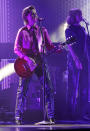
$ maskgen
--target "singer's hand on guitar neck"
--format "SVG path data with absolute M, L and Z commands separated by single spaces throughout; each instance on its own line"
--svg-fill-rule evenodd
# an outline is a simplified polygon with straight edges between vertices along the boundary
M 25 56 L 24 59 L 25 61 L 26 59 L 27 63 L 30 67 L 31 71 L 33 71 L 37 66 L 37 65 L 34 60 L 35 59 L 30 58 L 27 56 Z

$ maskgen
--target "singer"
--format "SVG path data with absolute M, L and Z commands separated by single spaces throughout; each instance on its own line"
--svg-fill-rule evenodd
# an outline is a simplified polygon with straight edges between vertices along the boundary
M 35 63 L 33 64 L 34 66 L 37 60 L 38 62 L 40 63 L 36 65 L 38 66 L 34 69 L 34 72 L 37 76 L 40 81 L 40 82 L 43 87 L 43 72 L 42 65 L 43 61 L 41 56 L 42 48 L 42 38 L 40 30 L 40 28 L 37 23 L 39 23 L 36 21 L 40 20 L 40 21 L 44 19 L 37 16 L 37 14 L 36 10 L 34 6 L 31 5 L 23 9 L 22 13 L 22 17 L 24 22 L 24 26 L 20 28 L 17 34 L 15 42 L 14 51 L 20 58 L 26 60 L 29 65 L 31 64 L 31 60 L 33 62 Z M 22 78 L 20 77 L 19 81 L 19 85 L 17 89 L 16 107 L 15 110 L 15 118 L 16 124 L 22 124 L 22 122 L 24 122 L 23 114 L 24 112 L 24 105 L 27 94 L 29 88 L 31 77 L 30 75 L 30 77 Z M 46 96 L 45 95 L 46 101 L 46 106 L 44 106 L 48 109 L 46 109 L 47 117 L 49 118 L 47 118 L 50 123 L 50 124 L 54 124 L 54 92 L 50 79 L 49 74 L 47 70 L 47 68 L 45 68 L 45 72 L 46 76 L 45 78 L 46 82 L 45 86 Z M 54 45 L 52 44 L 47 31 L 46 28 L 42 27 L 43 36 L 45 41 L 45 46 L 46 50 L 50 50 L 54 49 Z M 32 60 L 31 58 L 33 58 L 33 61 Z
M 84 27 L 82 26 L 81 25 L 81 21 L 83 21 L 82 12 L 80 9 L 71 9 L 67 18 L 67 22 L 68 26 L 66 30 L 65 31 L 66 38 L 70 37 L 71 36 L 75 37 L 77 41 L 76 43 L 72 45 L 73 46 L 68 45 L 68 65 L 68 94 L 67 101 L 68 115 L 69 119 L 83 119 L 84 115 L 85 117 L 86 112 L 85 108 L 86 108 L 88 101 L 88 67 L 87 50 L 87 41 L 86 43 L 87 34 Z

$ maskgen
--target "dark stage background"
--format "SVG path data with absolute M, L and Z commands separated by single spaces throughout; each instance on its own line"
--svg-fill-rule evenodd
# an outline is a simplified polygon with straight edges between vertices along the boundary
M 17 86 L 18 86 L 18 77 L 16 73 L 14 71 L 13 67 L 11 68 L 7 67 L 8 63 L 9 64 L 13 66 L 14 62 L 17 57 L 13 52 L 14 42 L 18 29 L 23 25 L 21 13 L 23 8 L 31 4 L 35 6 L 37 10 L 38 16 L 46 19 L 42 22 L 42 25 L 46 27 L 49 33 L 51 39 L 54 44 L 65 41 L 64 31 L 66 19 L 68 12 L 70 8 L 80 8 L 82 11 L 85 18 L 89 21 L 90 21 L 90 16 L 89 18 L 90 10 L 90 1 L 88 0 L 36 0 L 0 0 L 0 117 L 0 121 L 6 121 L 13 120 L 14 116 L 15 103 Z M 64 120 L 66 119 L 67 109 L 67 61 L 67 52 L 64 48 L 60 54 L 54 54 L 50 56 L 47 57 L 48 65 L 49 70 L 51 75 L 51 79 L 54 87 L 55 93 L 55 114 L 56 120 Z M 27 100 L 25 108 L 26 112 L 25 114 L 26 118 L 30 119 L 34 121 L 35 120 L 39 121 L 43 119 L 42 102 L 42 89 L 40 84 L 38 81 L 37 77 L 33 74 L 32 81 L 28 94 Z M 90 99 L 90 83 L 89 81 L 88 94 L 88 105 L 89 105 Z M 7 71 L 7 70 L 11 70 L 12 68 L 12 72 L 10 75 L 6 75 L 6 78 L 5 75 Z M 85 109 L 89 112 L 89 106 Z M 4 67 L 6 67 L 5 70 L 1 70 Z M 89 67 L 90 65 L 90 59 L 89 61 Z M 89 74 L 89 80 L 90 78 L 90 72 Z

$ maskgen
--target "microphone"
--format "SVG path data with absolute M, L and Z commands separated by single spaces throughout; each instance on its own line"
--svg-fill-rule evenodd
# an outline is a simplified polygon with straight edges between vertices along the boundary
M 88 25 L 90 25 L 85 18 L 82 18 L 82 21 L 86 23 Z

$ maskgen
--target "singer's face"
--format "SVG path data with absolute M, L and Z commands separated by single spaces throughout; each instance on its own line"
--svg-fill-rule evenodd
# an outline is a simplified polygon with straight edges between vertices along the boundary
M 32 26 L 37 22 L 37 16 L 36 12 L 32 12 L 34 11 L 30 12 L 27 16 L 28 23 L 31 27 Z

